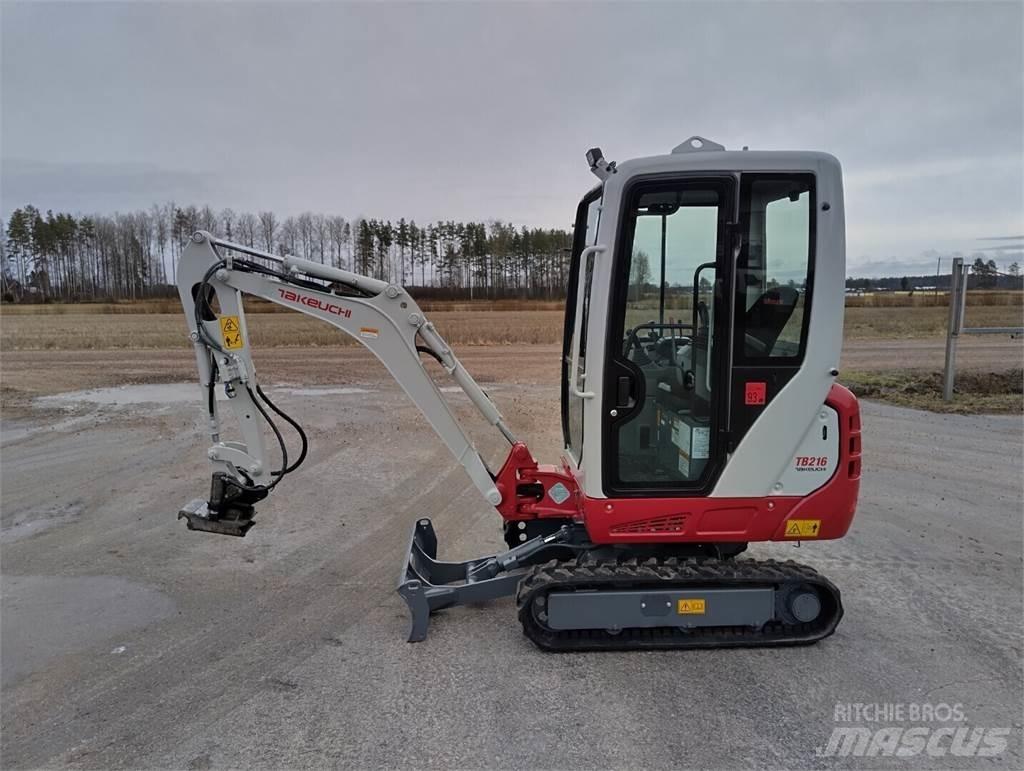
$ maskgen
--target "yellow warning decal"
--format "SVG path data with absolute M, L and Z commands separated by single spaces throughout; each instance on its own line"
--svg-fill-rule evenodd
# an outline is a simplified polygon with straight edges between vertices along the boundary
M 677 602 L 677 613 L 683 615 L 704 615 L 706 612 L 706 600 L 702 598 L 689 598 L 687 599 L 679 599 Z
M 379 329 L 375 328 L 367 327 L 360 327 L 359 333 L 361 337 L 374 339 L 379 336 Z
M 817 538 L 820 528 L 820 519 L 809 520 L 799 519 L 790 520 L 786 523 L 785 536 L 788 537 L 813 538 Z
M 243 344 L 239 320 L 239 316 L 222 316 L 219 320 L 221 328 L 222 336 L 225 348 L 230 349 L 235 349 L 242 348 Z

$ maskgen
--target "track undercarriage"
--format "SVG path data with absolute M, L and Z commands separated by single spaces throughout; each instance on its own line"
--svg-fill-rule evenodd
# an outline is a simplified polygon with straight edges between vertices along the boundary
M 839 590 L 810 567 L 791 562 L 708 556 L 637 556 L 630 550 L 610 550 L 587 543 L 571 527 L 531 540 L 499 555 L 466 562 L 438 562 L 436 536 L 429 520 L 420 519 L 414 527 L 407 564 L 397 587 L 413 615 L 409 641 L 424 639 L 432 612 L 448 607 L 514 595 L 525 635 L 542 649 L 555 652 L 602 650 L 664 649 L 804 645 L 816 642 L 832 634 L 843 614 Z

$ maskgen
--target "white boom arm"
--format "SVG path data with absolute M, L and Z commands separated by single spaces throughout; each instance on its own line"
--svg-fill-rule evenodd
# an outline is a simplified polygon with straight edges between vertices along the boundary
M 297 258 L 283 258 L 223 240 L 202 231 L 195 233 L 179 260 L 177 282 L 193 342 L 204 396 L 208 401 L 213 442 L 208 454 L 217 470 L 228 472 L 240 481 L 266 486 L 273 481 L 264 444 L 263 428 L 259 420 L 264 408 L 252 396 L 257 384 L 242 302 L 242 293 L 257 296 L 327 322 L 357 339 L 379 359 L 419 409 L 488 502 L 497 506 L 502 498 L 487 467 L 422 364 L 417 347 L 417 338 L 439 361 L 490 424 L 496 426 L 510 443 L 515 441 L 497 408 L 458 360 L 450 348 L 402 286 Z M 243 442 L 221 442 L 220 422 L 212 388 L 218 380 L 224 384 L 229 406 L 240 423 Z M 196 296 L 204 282 L 213 290 L 219 305 L 219 318 L 201 314 L 207 305 Z M 270 268 L 218 253 L 217 247 L 273 262 Z M 340 284 L 363 295 L 337 294 L 331 287 Z

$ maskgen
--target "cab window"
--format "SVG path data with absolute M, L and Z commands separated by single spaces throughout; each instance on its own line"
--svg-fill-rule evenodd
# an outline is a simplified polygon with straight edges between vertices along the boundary
M 736 356 L 740 362 L 751 363 L 802 359 L 809 313 L 812 278 L 813 211 L 814 189 L 812 175 L 756 175 L 744 175 L 741 187 L 741 220 L 744 236 L 736 277 Z

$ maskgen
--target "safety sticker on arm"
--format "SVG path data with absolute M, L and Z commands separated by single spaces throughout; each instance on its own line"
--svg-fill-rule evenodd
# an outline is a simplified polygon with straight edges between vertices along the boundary
M 238 349 L 243 347 L 242 335 L 238 316 L 221 316 L 219 320 L 221 329 L 225 349 Z

